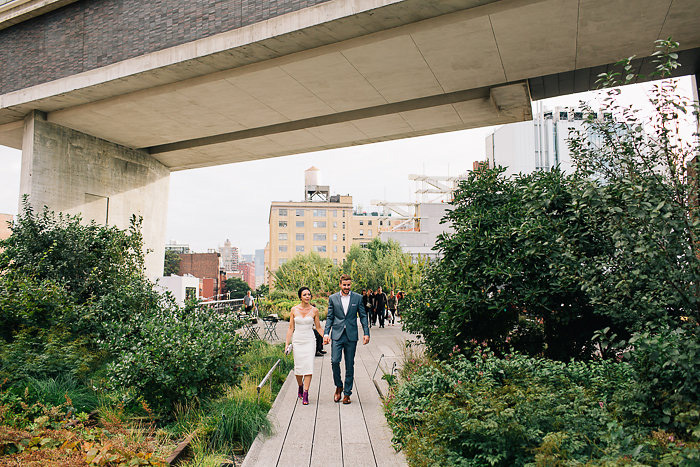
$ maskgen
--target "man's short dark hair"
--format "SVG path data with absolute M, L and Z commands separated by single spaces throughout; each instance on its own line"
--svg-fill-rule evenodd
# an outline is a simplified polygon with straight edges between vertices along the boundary
M 343 281 L 352 280 L 350 275 L 346 274 L 341 274 L 339 283 L 340 282 L 342 283 Z

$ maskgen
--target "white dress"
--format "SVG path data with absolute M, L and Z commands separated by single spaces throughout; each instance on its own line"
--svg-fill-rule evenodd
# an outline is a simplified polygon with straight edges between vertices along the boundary
M 310 313 L 305 317 L 294 316 L 294 330 L 292 338 L 292 347 L 294 362 L 294 371 L 295 375 L 309 375 L 313 374 L 313 370 L 316 345 L 316 339 L 313 331 L 314 321 L 313 313 Z

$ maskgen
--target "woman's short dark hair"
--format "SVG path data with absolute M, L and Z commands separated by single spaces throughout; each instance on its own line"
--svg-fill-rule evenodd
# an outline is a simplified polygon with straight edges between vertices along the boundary
M 305 287 L 301 287 L 298 291 L 298 297 L 301 298 L 302 293 L 304 290 L 308 290 L 310 293 L 311 295 L 311 292 L 309 288 L 304 286 Z

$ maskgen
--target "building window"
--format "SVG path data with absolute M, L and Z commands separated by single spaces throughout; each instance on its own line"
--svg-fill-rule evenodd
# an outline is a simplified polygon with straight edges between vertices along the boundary
M 337 234 L 333 234 L 333 241 L 337 241 L 338 237 Z
M 380 227 L 381 226 L 383 225 L 383 221 L 381 219 L 379 222 Z
M 346 241 L 346 237 L 345 234 L 342 234 L 342 240 L 343 242 Z
M 280 266 L 284 264 L 287 260 L 286 258 L 280 258 L 278 261 L 278 265 Z
M 368 229 L 368 236 L 372 236 L 372 229 Z
M 287 252 L 287 245 L 279 245 L 279 252 Z
M 360 229 L 359 234 L 359 236 L 364 236 L 364 232 L 363 229 Z
M 346 247 L 344 246 L 342 246 L 342 253 L 345 253 L 346 251 Z
M 360 226 L 363 226 L 364 225 L 364 221 L 362 220 L 360 220 L 359 223 Z
M 337 217 L 337 210 L 332 210 L 332 215 L 333 217 Z
M 279 221 L 278 225 L 280 229 L 281 228 L 286 228 L 287 226 L 287 221 Z
M 303 217 L 304 215 L 304 210 L 302 209 L 296 209 L 296 217 Z
M 289 238 L 288 237 L 287 233 L 279 233 L 278 239 L 281 241 L 285 241 Z
M 388 227 L 389 226 L 391 226 L 391 222 L 389 219 L 387 222 Z
M 185 287 L 185 299 L 188 300 L 196 300 L 197 298 L 197 288 L 195 287 Z
M 338 262 L 337 258 L 334 258 L 333 260 L 333 264 L 336 265 L 338 264 Z
M 313 250 L 316 252 L 326 252 L 326 246 L 324 245 L 314 245 Z
M 326 221 L 314 221 L 313 226 L 315 228 L 326 228 L 327 224 L 326 225 Z
M 296 227 L 299 228 L 303 228 L 304 226 L 304 221 L 296 221 Z
M 345 222 L 343 222 L 342 225 L 342 229 L 345 229 Z
M 313 236 L 313 240 L 316 241 L 326 241 L 327 237 L 325 233 L 314 233 Z
M 336 252 L 336 254 L 338 250 L 338 246 L 336 245 L 335 245 L 333 247 L 333 252 Z
M 281 216 L 287 216 L 287 209 L 285 208 L 280 208 L 278 211 L 278 215 Z
M 297 245 L 296 248 L 296 252 L 304 252 L 304 245 Z
M 313 216 L 316 217 L 325 217 L 326 215 L 326 209 L 316 209 L 314 210 L 313 211 Z
M 346 217 L 346 212 L 344 209 L 342 212 L 342 217 Z
M 334 221 L 333 224 L 333 228 L 337 228 L 337 221 Z
M 368 220 L 367 226 L 368 224 L 368 226 L 372 225 L 372 220 Z
M 296 240 L 299 241 L 304 241 L 304 233 L 296 233 Z

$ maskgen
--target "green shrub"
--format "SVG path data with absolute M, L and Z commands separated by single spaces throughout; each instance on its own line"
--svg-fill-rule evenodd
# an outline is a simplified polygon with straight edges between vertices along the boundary
M 163 309 L 149 315 L 141 315 L 127 323 L 115 325 L 104 345 L 117 355 L 116 360 L 108 365 L 108 385 L 109 389 L 132 388 L 154 408 L 161 412 L 171 411 L 174 404 L 216 393 L 222 383 L 236 384 L 240 376 L 239 357 L 243 350 L 242 342 L 235 331 L 239 324 L 232 316 L 208 312 L 193 307 L 188 309 Z
M 540 465 L 574 465 L 578 464 L 631 461 L 654 464 L 672 451 L 689 465 L 698 451 L 698 443 L 686 439 L 684 443 L 660 445 L 654 441 L 653 430 L 621 420 L 625 402 L 619 390 L 632 384 L 635 372 L 631 365 L 623 362 L 575 362 L 565 363 L 515 354 L 499 359 L 486 347 L 477 345 L 468 358 L 460 354 L 453 355 L 448 362 L 430 362 L 413 364 L 385 405 L 387 419 L 394 433 L 394 443 L 405 451 L 410 465 L 525 465 L 529 463 Z
M 635 381 L 622 396 L 626 402 L 623 406 L 626 417 L 642 425 L 659 428 L 693 438 L 700 442 L 700 339 L 696 331 L 697 325 L 691 325 L 687 329 L 681 328 L 672 329 L 666 326 L 634 335 L 629 343 L 635 347 L 624 355 L 636 372 Z

